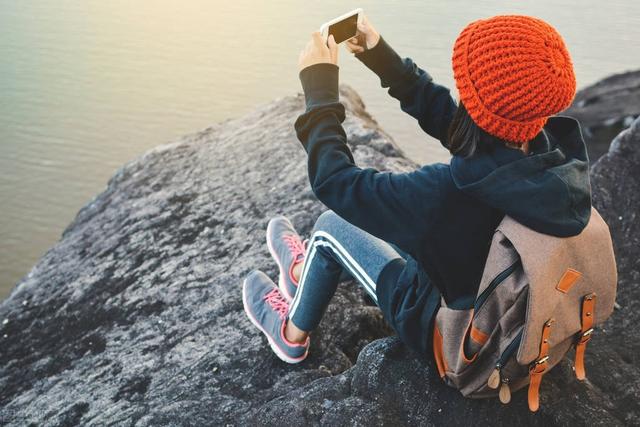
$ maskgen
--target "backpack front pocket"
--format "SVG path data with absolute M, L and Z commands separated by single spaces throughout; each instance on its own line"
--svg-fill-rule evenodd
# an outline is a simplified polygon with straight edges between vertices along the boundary
M 527 287 L 523 279 L 524 272 L 521 267 L 521 263 L 519 259 L 498 274 L 477 298 L 474 305 L 473 316 L 465 337 L 465 351 L 468 356 L 478 353 L 501 323 L 506 325 L 511 324 L 522 324 L 525 320 Z

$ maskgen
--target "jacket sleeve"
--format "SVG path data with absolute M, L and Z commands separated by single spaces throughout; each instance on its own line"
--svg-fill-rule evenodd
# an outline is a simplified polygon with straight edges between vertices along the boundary
M 351 223 L 375 236 L 398 246 L 409 253 L 416 253 L 424 232 L 425 218 L 421 208 L 426 202 L 433 207 L 437 203 L 428 203 L 436 197 L 438 190 L 436 175 L 423 174 L 423 169 L 409 173 L 398 173 L 380 172 L 371 168 L 363 169 L 356 166 L 347 142 L 346 134 L 341 124 L 345 118 L 345 108 L 338 100 L 338 69 L 336 65 L 324 63 L 310 66 L 302 70 L 300 74 L 306 100 L 306 111 L 296 119 L 295 126 L 297 136 L 308 154 L 308 174 L 313 192 L 326 206 Z
M 427 72 L 420 68 L 409 58 L 402 59 L 381 37 L 375 47 L 355 55 L 361 61 L 379 77 L 383 88 L 387 88 L 390 95 L 400 101 L 401 109 L 418 120 L 419 124 L 424 131 L 440 141 L 443 146 L 447 147 L 447 135 L 448 129 L 457 108 L 448 88 L 434 83 L 432 78 Z

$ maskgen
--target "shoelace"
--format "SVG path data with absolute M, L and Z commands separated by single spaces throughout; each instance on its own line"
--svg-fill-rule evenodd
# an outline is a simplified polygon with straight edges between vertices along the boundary
M 287 245 L 296 263 L 301 261 L 304 257 L 306 252 L 307 241 L 306 239 L 303 243 L 298 236 L 290 234 L 283 236 L 283 239 Z
M 284 320 L 284 319 L 288 313 L 289 307 L 288 303 L 281 294 L 276 287 L 264 296 L 264 300 L 279 314 L 280 319 Z

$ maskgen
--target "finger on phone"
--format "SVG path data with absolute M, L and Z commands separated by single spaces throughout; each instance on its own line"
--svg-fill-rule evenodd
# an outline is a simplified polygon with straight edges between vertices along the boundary
M 346 43 L 346 48 L 352 53 L 359 53 L 363 51 L 364 50 L 362 46 L 361 46 L 357 43 L 351 42 L 351 40 L 347 40 Z
M 335 39 L 333 35 L 329 35 L 327 42 L 328 45 L 330 49 L 333 49 L 337 47 L 337 45 L 335 41 Z

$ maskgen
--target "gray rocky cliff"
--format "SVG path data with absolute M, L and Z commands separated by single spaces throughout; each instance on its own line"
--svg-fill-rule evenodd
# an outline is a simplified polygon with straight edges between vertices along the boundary
M 610 76 L 580 90 L 579 90 L 573 103 L 563 114 L 577 118 L 581 123 L 584 137 L 587 143 L 590 158 L 594 161 L 607 152 L 611 140 L 622 130 L 628 127 L 634 119 L 640 116 L 640 69 Z
M 264 235 L 268 218 L 279 213 L 287 214 L 304 234 L 324 209 L 311 193 L 306 176 L 305 154 L 294 136 L 293 122 L 304 106 L 301 95 L 276 100 L 243 117 L 224 122 L 169 145 L 158 147 L 120 169 L 102 193 L 85 206 L 62 236 L 0 306 L 0 425 L 253 425 L 370 425 L 440 424 L 611 425 L 640 423 L 640 351 L 637 336 L 640 273 L 638 269 L 640 196 L 639 169 L 640 122 L 617 138 L 610 151 L 593 168 L 594 202 L 611 226 L 620 265 L 619 309 L 596 334 L 587 351 L 588 382 L 576 382 L 568 360 L 544 377 L 540 413 L 529 414 L 524 393 L 516 393 L 507 407 L 494 400 L 470 401 L 441 383 L 431 362 L 415 359 L 385 325 L 379 311 L 353 283 L 342 284 L 321 325 L 313 335 L 310 357 L 298 366 L 285 365 L 271 353 L 262 334 L 247 320 L 242 308 L 240 283 L 249 270 L 259 268 L 275 278 L 276 270 L 265 245 Z M 342 86 L 341 97 L 347 108 L 346 131 L 358 164 L 389 170 L 408 170 L 414 167 L 367 113 L 355 91 Z

